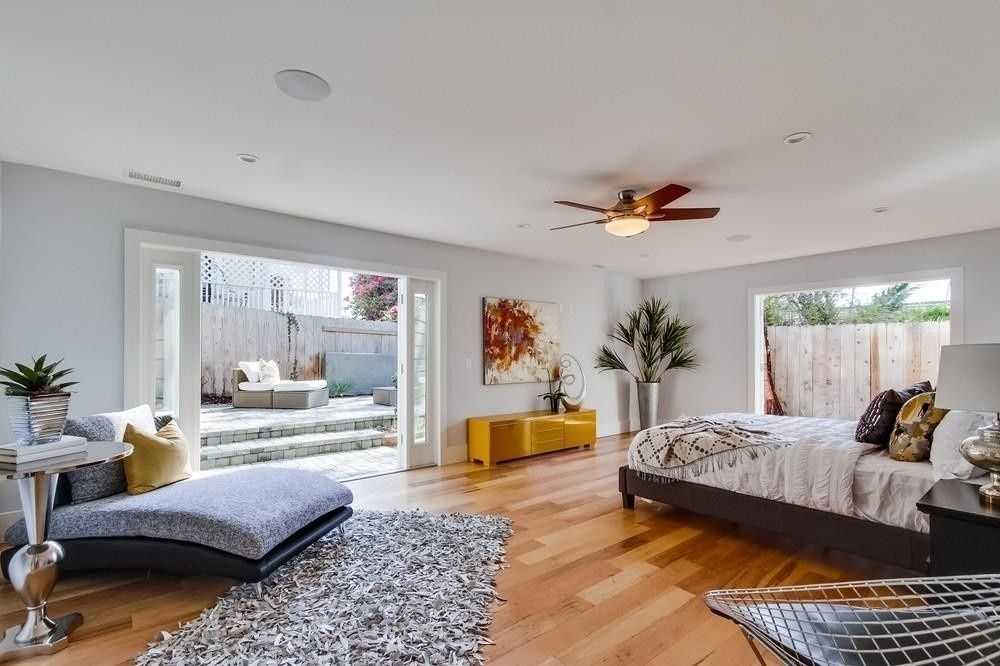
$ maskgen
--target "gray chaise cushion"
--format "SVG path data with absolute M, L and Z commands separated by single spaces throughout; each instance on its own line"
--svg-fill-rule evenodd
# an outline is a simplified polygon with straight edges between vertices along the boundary
M 123 463 L 118 461 L 78 470 L 66 475 L 69 483 L 72 504 L 83 503 L 125 492 L 127 485 Z M 116 430 L 114 424 L 108 417 L 101 415 L 67 419 L 64 431 L 65 435 L 84 437 L 89 441 L 116 441 Z
M 52 513 L 49 537 L 58 540 L 94 537 L 145 537 L 192 542 L 255 560 L 259 559 L 294 533 L 319 517 L 352 502 L 354 496 L 347 487 L 323 475 L 305 470 L 264 467 L 227 470 L 199 474 L 189 479 L 140 495 L 120 494 L 86 503 L 58 507 Z M 6 531 L 5 541 L 13 545 L 25 543 L 26 537 L 23 518 Z

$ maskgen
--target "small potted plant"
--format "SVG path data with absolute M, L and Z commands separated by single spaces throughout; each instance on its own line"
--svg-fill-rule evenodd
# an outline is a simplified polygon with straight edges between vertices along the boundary
M 550 409 L 553 414 L 558 413 L 560 402 L 567 395 L 562 389 L 562 381 L 553 379 L 550 372 L 549 387 L 549 391 L 537 396 L 549 402 Z
M 11 428 L 18 443 L 27 445 L 47 443 L 61 438 L 68 412 L 71 394 L 65 390 L 78 382 L 60 382 L 74 370 L 70 368 L 57 369 L 62 360 L 47 364 L 45 354 L 29 364 L 14 363 L 16 369 L 0 368 L 0 385 L 4 385 Z

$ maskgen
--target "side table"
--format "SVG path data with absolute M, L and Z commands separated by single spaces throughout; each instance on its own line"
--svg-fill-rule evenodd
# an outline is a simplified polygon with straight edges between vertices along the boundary
M 133 449 L 131 445 L 119 442 L 90 442 L 85 453 L 68 459 L 53 458 L 20 465 L 12 469 L 0 470 L 0 478 L 16 480 L 25 521 L 28 542 L 16 552 L 9 566 L 9 576 L 12 586 L 24 602 L 27 613 L 25 623 L 8 629 L 0 645 L 0 661 L 20 657 L 54 653 L 66 647 L 70 633 L 83 622 L 83 616 L 77 612 L 51 619 L 46 612 L 47 600 L 58 578 L 60 562 L 63 558 L 63 550 L 58 542 L 47 539 L 49 520 L 53 505 L 58 474 L 120 460 L 131 454 Z

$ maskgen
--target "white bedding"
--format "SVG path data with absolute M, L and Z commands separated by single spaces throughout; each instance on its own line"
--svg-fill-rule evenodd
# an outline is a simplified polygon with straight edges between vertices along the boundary
M 926 516 L 917 510 L 915 503 L 934 483 L 931 465 L 926 462 L 902 462 L 891 459 L 885 450 L 854 441 L 856 421 L 732 413 L 711 416 L 748 421 L 769 431 L 796 439 L 796 444 L 774 449 L 767 455 L 729 467 L 713 470 L 685 480 L 732 491 L 859 517 L 877 522 L 920 531 L 929 531 Z M 635 469 L 656 475 L 656 469 L 635 463 L 632 454 L 638 436 L 630 448 L 629 465 Z

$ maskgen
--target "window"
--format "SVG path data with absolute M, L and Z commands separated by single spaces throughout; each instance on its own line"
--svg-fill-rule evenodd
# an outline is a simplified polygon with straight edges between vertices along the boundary
M 754 404 L 757 412 L 822 418 L 857 419 L 875 395 L 888 388 L 901 388 L 926 379 L 936 384 L 941 346 L 952 343 L 953 284 L 950 278 L 912 280 L 898 280 L 756 294 L 754 301 L 757 334 L 756 340 L 759 374 L 755 382 Z

